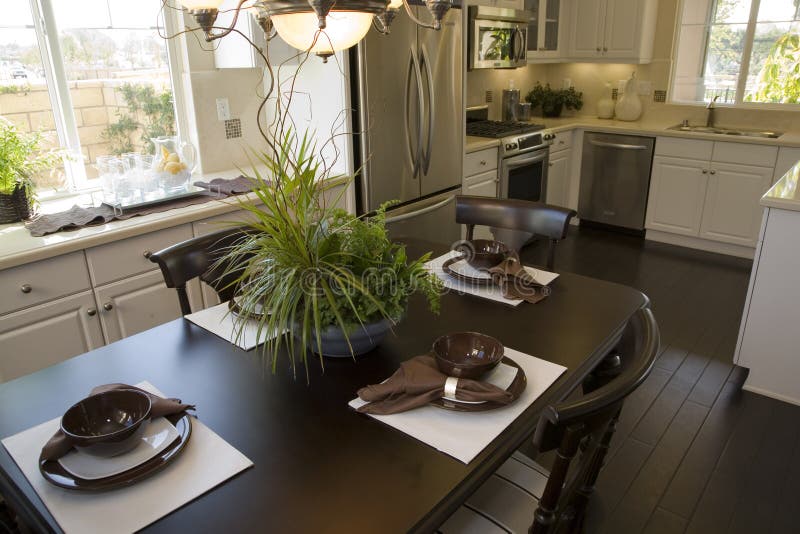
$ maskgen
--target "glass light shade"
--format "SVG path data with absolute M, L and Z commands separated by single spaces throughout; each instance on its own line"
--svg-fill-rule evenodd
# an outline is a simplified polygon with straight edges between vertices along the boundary
M 391 0 L 388 5 L 388 8 L 393 9 L 397 9 L 401 8 L 403 4 L 403 0 Z
M 224 0 L 178 0 L 186 9 L 191 10 L 214 9 L 219 9 Z
M 365 36 L 371 27 L 373 17 L 373 13 L 355 12 L 342 12 L 330 11 L 326 19 L 326 28 L 322 30 L 315 44 L 311 47 L 318 29 L 318 16 L 312 12 L 285 14 L 271 16 L 274 26 L 281 38 L 290 45 L 300 50 L 307 50 L 311 48 L 312 53 L 324 55 L 353 46 Z

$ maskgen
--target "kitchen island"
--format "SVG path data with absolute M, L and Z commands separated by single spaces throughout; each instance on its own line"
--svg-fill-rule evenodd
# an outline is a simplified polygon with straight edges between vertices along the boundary
M 760 203 L 765 209 L 734 359 L 737 364 L 751 369 L 743 389 L 795 404 L 800 405 L 800 354 L 797 331 L 800 314 L 800 248 L 797 237 L 800 226 L 800 161 L 765 194 Z

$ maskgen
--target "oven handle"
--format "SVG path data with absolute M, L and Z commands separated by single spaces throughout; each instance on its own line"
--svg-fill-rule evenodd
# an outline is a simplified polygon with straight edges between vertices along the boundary
M 624 150 L 647 150 L 649 147 L 642 145 L 634 145 L 628 144 L 614 143 L 599 141 L 595 141 L 593 140 L 589 142 L 594 146 L 619 149 Z
M 503 161 L 503 165 L 509 168 L 515 168 L 547 160 L 549 156 L 549 150 L 542 151 L 538 151 L 535 155 L 526 155 L 514 156 Z

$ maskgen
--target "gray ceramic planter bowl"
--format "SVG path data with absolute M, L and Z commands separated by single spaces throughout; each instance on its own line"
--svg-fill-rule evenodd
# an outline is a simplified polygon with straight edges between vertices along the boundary
M 392 324 L 389 320 L 383 319 L 354 329 L 348 334 L 350 345 L 349 345 L 343 331 L 335 326 L 330 326 L 321 333 L 322 355 L 328 357 L 350 357 L 367 353 L 379 345 L 390 331 Z M 314 353 L 319 353 L 315 335 L 312 330 L 312 339 L 307 348 Z M 295 334 L 295 338 L 300 339 L 299 335 Z M 350 349 L 352 345 L 352 354 Z

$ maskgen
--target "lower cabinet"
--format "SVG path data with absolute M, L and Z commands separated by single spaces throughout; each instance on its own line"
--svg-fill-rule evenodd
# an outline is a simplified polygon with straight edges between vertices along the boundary
M 751 166 L 713 163 L 708 175 L 708 182 L 699 236 L 703 238 L 746 246 L 755 246 L 759 233 L 763 210 L 758 201 L 769 188 L 772 182 L 773 169 Z
M 95 293 L 98 306 L 98 311 L 107 343 L 110 343 L 159 325 L 180 317 L 181 312 L 176 290 L 166 287 L 161 271 L 157 270 L 128 278 L 96 288 Z M 201 296 L 198 281 L 194 280 L 187 285 L 187 291 L 192 309 L 202 309 Z
M 570 174 L 570 161 L 572 150 L 561 150 L 550 154 L 547 182 L 546 203 L 558 206 L 566 206 L 568 202 L 568 198 Z
M 656 156 L 653 161 L 648 204 L 645 224 L 646 228 L 690 236 L 698 236 L 703 216 L 703 207 L 706 194 L 708 162 L 677 158 Z
M 467 195 L 491 197 L 497 197 L 498 193 L 498 177 L 496 169 L 474 176 L 465 179 L 463 185 L 463 194 Z
M 52 301 L 3 316 L 0 320 L 0 382 L 13 379 L 49 366 L 64 360 L 104 345 L 104 341 L 99 314 L 93 293 L 89 290 Z
M 462 193 L 465 195 L 480 196 L 496 198 L 498 194 L 499 179 L 497 166 L 498 156 L 498 152 L 496 148 L 489 149 L 467 155 L 465 167 L 465 172 L 474 172 L 475 169 L 489 167 L 491 170 L 465 176 L 462 183 Z M 494 239 L 489 227 L 475 226 L 473 237 L 477 239 Z M 477 162 L 479 166 L 471 165 L 478 157 L 481 159 Z M 462 237 L 465 237 L 465 230 L 462 230 Z

